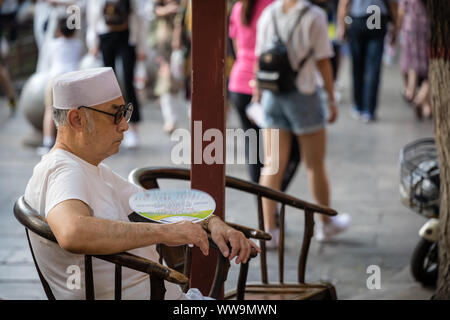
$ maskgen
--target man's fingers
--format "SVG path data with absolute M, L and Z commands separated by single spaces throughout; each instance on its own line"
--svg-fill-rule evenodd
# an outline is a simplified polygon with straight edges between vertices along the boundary
M 205 256 L 209 254 L 209 243 L 208 238 L 206 232 L 202 229 L 200 233 L 198 234 L 200 235 L 199 242 L 198 246 L 202 252 Z
M 247 243 L 247 239 L 245 238 L 241 238 L 240 243 L 240 249 L 239 256 L 236 260 L 236 263 L 240 263 L 241 262 L 246 263 L 248 259 L 250 252 L 250 245 Z
M 251 247 L 255 248 L 255 250 L 259 253 L 261 253 L 261 249 L 259 247 L 256 243 L 249 239 L 248 240 L 249 244 L 250 242 Z
M 229 249 L 227 244 L 224 238 L 220 236 L 216 239 L 213 239 L 215 243 L 221 252 L 224 257 L 228 257 L 229 253 Z
M 229 256 L 229 259 L 230 261 L 236 257 L 239 251 L 239 242 L 236 238 L 232 237 L 229 241 L 232 248 L 231 253 Z

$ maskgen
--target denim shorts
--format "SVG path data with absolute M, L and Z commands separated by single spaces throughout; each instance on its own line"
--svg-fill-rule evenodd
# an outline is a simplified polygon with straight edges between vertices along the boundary
M 264 115 L 264 128 L 271 128 L 284 129 L 292 132 L 297 135 L 307 134 L 319 131 L 325 127 L 325 115 L 324 104 L 319 94 L 319 90 L 312 94 L 306 94 L 302 93 L 297 90 L 289 93 L 276 94 L 264 89 L 262 96 L 261 103 Z

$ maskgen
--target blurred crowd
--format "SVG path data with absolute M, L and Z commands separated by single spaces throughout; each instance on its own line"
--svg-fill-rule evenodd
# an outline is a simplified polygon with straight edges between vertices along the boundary
M 55 129 L 52 119 L 52 79 L 61 74 L 75 70 L 108 65 L 114 69 L 119 79 L 126 101 L 133 104 L 134 110 L 129 129 L 122 144 L 128 148 L 137 148 L 140 144 L 138 125 L 141 119 L 141 100 L 150 97 L 159 99 L 164 121 L 163 130 L 169 134 L 176 128 L 179 112 L 187 112 L 186 101 L 189 95 L 187 69 L 189 58 L 190 2 L 186 0 L 131 0 L 127 1 L 91 0 L 42 0 L 34 1 L 6 0 L 1 2 L 2 57 L 8 55 L 7 43 L 13 44 L 16 39 L 8 35 L 15 32 L 18 24 L 31 20 L 33 24 L 33 32 L 38 54 L 35 72 L 24 85 L 19 98 L 17 98 L 8 70 L 6 60 L 0 60 L 2 87 L 9 100 L 9 105 L 12 111 L 17 104 L 23 109 L 34 127 L 43 133 L 43 140 L 38 152 L 42 154 L 48 152 L 54 143 Z M 42 114 L 41 124 L 37 119 Z
M 11 80 L 5 58 L 8 54 L 8 49 L 17 39 L 16 25 L 32 18 L 35 41 L 39 54 L 35 73 L 49 73 L 47 81 L 59 74 L 73 70 L 102 65 L 113 67 L 121 80 L 127 101 L 132 102 L 135 108 L 130 131 L 123 144 L 130 147 L 138 147 L 137 124 L 140 120 L 140 104 L 135 90 L 147 89 L 150 96 L 159 98 L 164 121 L 163 128 L 169 134 L 177 127 L 177 119 L 181 110 L 189 111 L 189 76 L 190 23 L 191 15 L 190 0 L 90 0 L 2 0 L 0 10 L 0 71 L 1 85 L 10 109 L 15 110 L 18 99 Z M 428 63 L 426 46 L 428 37 L 426 0 L 391 0 L 387 1 L 341 0 L 313 0 L 312 2 L 326 11 L 328 19 L 328 37 L 332 43 L 334 54 L 331 59 L 333 70 L 333 79 L 336 80 L 341 51 L 349 50 L 351 54 L 354 84 L 353 91 L 353 116 L 366 122 L 375 120 L 382 56 L 387 64 L 391 63 L 400 46 L 400 66 L 404 79 L 403 97 L 414 109 L 419 118 L 431 117 L 427 77 Z M 228 45 L 227 76 L 229 76 L 237 51 L 234 44 L 237 14 L 231 15 L 236 1 L 244 6 L 247 21 L 259 15 L 271 1 L 228 0 L 230 31 Z M 377 33 L 370 32 L 362 21 L 367 15 L 367 4 L 377 4 L 381 7 L 382 24 Z M 250 127 L 245 111 L 247 103 L 238 100 L 235 94 L 235 83 L 231 83 L 230 100 L 237 109 L 245 129 Z M 54 129 L 51 122 L 51 113 L 46 112 L 43 124 L 44 146 L 51 146 Z M 242 59 L 238 59 L 233 72 L 242 68 Z M 51 105 L 51 95 L 46 93 L 46 106 Z M 345 23 L 345 17 L 351 17 L 352 24 Z M 252 28 L 256 30 L 256 23 L 254 19 Z M 336 97 L 339 101 L 340 94 L 337 90 Z M 248 88 L 242 93 L 251 93 Z M 75 29 L 66 28 L 71 24 Z M 245 54 L 255 55 L 253 51 Z M 116 71 L 116 63 L 120 64 Z

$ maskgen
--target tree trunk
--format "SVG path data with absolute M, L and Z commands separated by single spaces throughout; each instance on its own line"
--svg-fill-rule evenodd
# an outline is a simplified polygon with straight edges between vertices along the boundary
M 450 22 L 448 18 L 450 15 L 450 5 L 448 1 L 436 0 L 428 0 L 427 3 L 431 37 L 429 48 L 430 57 L 429 74 L 431 101 L 434 119 L 435 137 L 439 156 L 440 172 L 440 227 L 439 250 L 439 267 L 437 288 L 433 299 L 450 299 Z

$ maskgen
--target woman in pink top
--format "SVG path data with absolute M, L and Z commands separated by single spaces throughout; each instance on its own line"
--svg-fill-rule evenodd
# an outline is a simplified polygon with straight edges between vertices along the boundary
M 236 60 L 231 71 L 228 88 L 230 100 L 237 110 L 244 130 L 253 129 L 258 133 L 259 127 L 248 119 L 246 113 L 246 109 L 249 105 L 252 99 L 253 90 L 248 83 L 253 79 L 254 68 L 257 58 L 255 55 L 255 48 L 257 28 L 257 22 L 262 12 L 273 0 L 242 0 L 235 3 L 230 16 L 229 29 L 229 36 L 233 41 L 233 45 L 236 55 Z M 282 183 L 282 190 L 285 190 L 291 180 L 300 161 L 300 157 L 299 148 L 296 139 L 292 139 L 293 143 L 291 150 L 290 159 Z M 249 164 L 249 169 L 251 180 L 256 183 L 259 183 L 260 171 L 263 165 L 259 160 L 258 154 L 262 154 L 258 151 L 256 157 L 259 161 L 255 164 Z M 247 142 L 245 145 L 246 158 L 247 164 L 249 157 L 249 147 Z M 259 140 L 257 144 L 259 149 Z
M 243 0 L 235 3 L 230 16 L 229 31 L 229 36 L 233 41 L 235 51 L 237 57 L 232 69 L 229 82 L 229 90 L 233 92 L 252 95 L 252 89 L 248 82 L 253 79 L 253 71 L 254 65 L 257 59 L 255 55 L 255 50 L 257 22 L 262 12 L 274 0 Z

